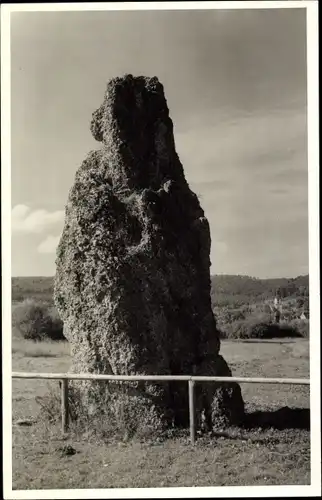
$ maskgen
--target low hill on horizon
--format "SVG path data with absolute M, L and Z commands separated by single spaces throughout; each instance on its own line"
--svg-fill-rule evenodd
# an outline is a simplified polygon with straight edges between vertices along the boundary
M 238 305 L 263 301 L 269 299 L 273 300 L 278 289 L 282 298 L 287 297 L 308 296 L 309 292 L 309 275 L 300 276 L 293 278 L 271 278 L 263 279 L 240 275 L 215 275 L 211 277 L 212 285 L 212 303 L 220 306 L 233 304 Z
M 212 289 L 212 303 L 220 306 L 234 304 L 252 303 L 274 298 L 277 289 L 279 289 L 282 297 L 308 296 L 309 290 L 309 275 L 305 275 L 292 278 L 273 278 L 263 279 L 240 275 L 211 275 Z M 53 301 L 53 277 L 12 277 L 12 301 L 21 301 L 27 298 L 33 298 L 46 301 Z

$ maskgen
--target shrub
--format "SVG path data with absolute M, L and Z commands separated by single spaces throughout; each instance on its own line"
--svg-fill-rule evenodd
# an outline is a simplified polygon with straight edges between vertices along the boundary
M 270 315 L 258 311 L 250 315 L 244 320 L 239 320 L 234 322 L 227 328 L 228 332 L 227 334 L 228 338 L 238 338 L 242 339 L 253 338 L 262 338 L 261 335 L 262 335 L 261 330 L 264 328 L 257 325 L 270 324 Z
M 49 307 L 46 303 L 40 301 L 36 301 L 32 299 L 27 299 L 13 307 L 12 316 L 12 324 L 14 332 L 26 339 L 37 341 L 46 339 L 57 340 L 64 340 L 63 331 L 63 324 L 58 316 L 57 312 L 53 307 Z
M 225 326 L 225 328 L 221 330 L 220 337 L 224 339 L 266 339 L 279 338 L 294 337 L 292 338 L 301 337 L 308 338 L 308 322 L 292 322 L 289 324 L 284 323 L 280 324 L 273 323 L 269 321 L 259 320 L 255 318 L 249 318 L 244 321 L 237 321 L 231 324 Z
M 296 329 L 289 325 L 281 325 L 273 323 L 267 324 L 269 323 L 260 323 L 253 326 L 250 332 L 250 338 L 267 339 L 275 338 L 296 337 L 301 337 L 301 335 Z
M 57 309 L 53 306 L 52 306 L 48 308 L 49 315 L 51 319 L 51 328 L 50 332 L 47 336 L 51 338 L 53 340 L 66 340 L 63 334 L 63 323 L 58 313 Z

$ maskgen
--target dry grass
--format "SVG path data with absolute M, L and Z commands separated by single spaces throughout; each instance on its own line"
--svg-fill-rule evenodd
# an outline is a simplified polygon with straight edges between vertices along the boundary
M 21 489 L 74 488 L 98 488 L 196 486 L 309 484 L 310 457 L 309 448 L 303 436 L 297 436 L 293 433 L 279 437 L 274 433 L 275 440 L 270 440 L 269 432 L 267 441 L 257 443 L 254 435 L 251 440 L 239 438 L 235 440 L 223 437 L 207 442 L 199 442 L 193 449 L 186 438 L 169 440 L 164 443 L 143 443 L 135 442 L 100 445 L 94 442 L 80 441 L 75 439 L 64 442 L 56 436 L 51 439 L 39 439 L 37 432 L 26 439 L 27 428 L 15 429 L 14 452 L 14 488 Z M 71 444 L 77 452 L 75 455 L 62 457 L 59 449 L 67 442 Z
M 280 431 L 270 429 L 265 431 L 245 431 L 231 429 L 228 433 L 209 438 L 200 438 L 194 448 L 190 446 L 187 433 L 164 442 L 146 443 L 135 441 L 101 443 L 89 433 L 87 437 L 73 434 L 61 437 L 59 426 L 45 426 L 40 419 L 30 427 L 16 426 L 17 419 L 35 417 L 39 410 L 34 397 L 44 395 L 49 387 L 57 387 L 58 381 L 13 380 L 13 485 L 14 489 L 144 487 L 298 484 L 310 484 L 310 441 L 309 431 L 292 429 Z M 295 341 L 249 342 L 222 341 L 222 352 L 232 368 L 234 375 L 255 376 L 309 377 L 309 359 L 308 340 Z M 36 344 L 32 342 L 13 340 L 13 371 L 63 372 L 68 370 L 70 362 L 68 344 L 48 343 Z M 271 410 L 283 406 L 309 408 L 309 392 L 308 387 L 259 385 L 245 384 L 242 388 L 244 398 L 249 408 Z M 71 456 L 63 456 L 58 449 L 67 444 L 71 445 L 77 453 Z
M 48 358 L 55 357 L 60 358 L 69 357 L 69 346 L 68 342 L 46 341 L 35 341 L 26 340 L 21 338 L 22 339 L 13 339 L 12 344 L 12 353 L 16 359 L 23 358 Z

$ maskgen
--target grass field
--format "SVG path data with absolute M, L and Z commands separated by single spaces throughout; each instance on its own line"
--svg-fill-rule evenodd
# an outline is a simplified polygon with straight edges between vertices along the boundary
M 89 432 L 87 436 L 78 436 L 72 433 L 61 437 L 59 425 L 49 427 L 38 417 L 39 409 L 34 397 L 44 395 L 51 388 L 57 388 L 59 381 L 13 380 L 13 489 L 145 487 L 194 486 L 310 484 L 310 432 L 305 429 L 283 429 L 251 430 L 233 429 L 215 436 L 198 439 L 194 448 L 190 445 L 187 433 L 163 442 L 146 443 L 133 440 L 129 442 L 100 442 Z M 309 377 L 309 345 L 306 339 L 277 341 L 222 341 L 222 352 L 236 376 Z M 38 343 L 13 338 L 13 371 L 68 372 L 70 361 L 68 343 Z M 285 386 L 245 384 L 242 388 L 247 410 L 273 410 L 287 405 L 293 408 L 309 408 L 309 388 L 300 386 Z M 77 453 L 71 456 L 63 454 L 61 448 L 70 444 Z M 26 418 L 32 420 L 31 425 L 21 425 Z

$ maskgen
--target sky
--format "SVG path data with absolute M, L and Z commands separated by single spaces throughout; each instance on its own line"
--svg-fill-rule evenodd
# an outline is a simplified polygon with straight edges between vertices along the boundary
M 55 252 L 63 226 L 65 204 L 77 170 L 88 152 L 100 146 L 92 137 L 89 128 L 92 112 L 101 104 L 107 81 L 111 78 L 125 74 L 157 76 L 163 84 L 174 127 L 175 143 L 190 187 L 198 196 L 210 224 L 212 241 L 211 254 L 211 274 L 238 274 L 259 277 L 294 277 L 308 273 L 308 188 L 306 90 L 306 9 L 277 9 L 221 10 L 201 11 L 16 12 L 11 14 L 11 162 L 12 188 L 12 276 L 52 276 L 55 272 Z

